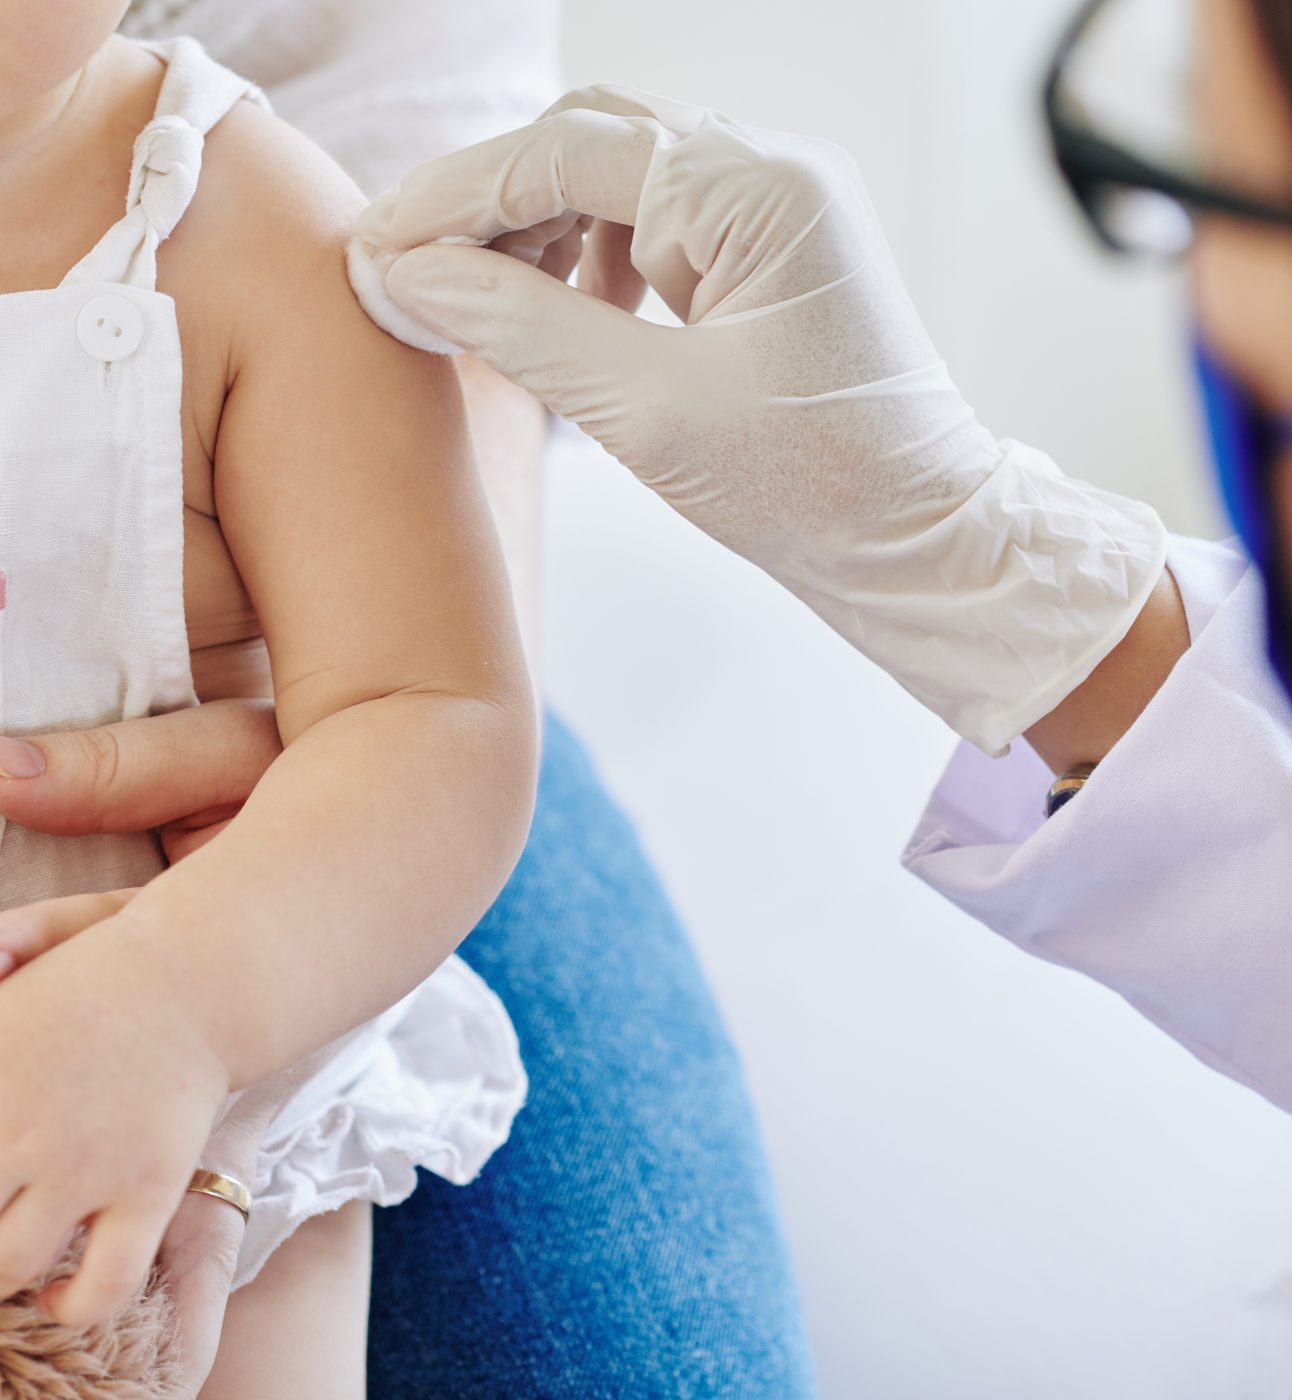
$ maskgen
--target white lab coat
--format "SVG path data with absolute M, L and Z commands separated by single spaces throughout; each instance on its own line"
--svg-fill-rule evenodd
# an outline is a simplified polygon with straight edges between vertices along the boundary
M 1292 712 L 1264 660 L 1261 581 L 1235 546 L 1176 539 L 1168 558 L 1186 609 L 1193 644 L 1139 720 L 1102 763 L 1083 791 L 1048 823 L 1042 805 L 1052 775 L 1024 742 L 995 762 L 965 744 L 956 753 L 903 857 L 906 865 L 936 890 L 1026 951 L 1104 982 L 1208 1064 L 1292 1111 Z

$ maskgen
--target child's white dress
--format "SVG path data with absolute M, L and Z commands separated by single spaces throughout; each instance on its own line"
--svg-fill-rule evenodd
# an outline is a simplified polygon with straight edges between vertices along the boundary
M 197 187 L 205 135 L 240 99 L 264 100 L 253 86 L 216 64 L 191 39 L 150 46 L 168 65 L 155 116 L 136 142 L 125 216 L 55 289 L 0 296 L 0 731 L 17 736 L 87 727 L 195 704 L 184 615 L 181 407 L 182 361 L 174 302 L 156 290 L 157 250 L 181 218 Z M 505 1137 L 525 1095 L 525 1079 L 511 1022 L 499 1001 L 466 965 L 454 957 L 396 1008 L 337 1042 L 324 1063 L 274 1121 L 262 1153 L 236 1286 L 249 1281 L 272 1252 L 304 1220 L 359 1198 L 390 1205 L 411 1193 L 418 1164 L 454 1182 L 468 1182 Z M 159 873 L 165 864 L 152 834 L 49 837 L 0 820 L 0 906 L 9 907 L 56 895 L 137 886 Z

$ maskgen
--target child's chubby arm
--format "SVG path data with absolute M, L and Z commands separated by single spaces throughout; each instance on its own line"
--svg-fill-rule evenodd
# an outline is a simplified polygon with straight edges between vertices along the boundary
M 218 245 L 230 323 L 229 390 L 215 448 L 215 500 L 223 529 L 269 643 L 284 751 L 236 819 L 211 843 L 156 880 L 120 912 L 0 983 L 0 1298 L 42 1273 L 78 1220 L 92 1223 L 82 1271 L 50 1305 L 60 1320 L 76 1325 L 107 1316 L 145 1272 L 227 1092 L 266 1077 L 392 1003 L 442 962 L 492 901 L 521 850 L 531 812 L 536 748 L 534 713 L 501 559 L 473 466 L 453 367 L 398 346 L 369 323 L 348 292 L 341 249 L 359 198 L 323 157 L 269 118 L 247 109 L 216 132 L 204 181 L 207 208 L 220 208 Z
M 244 1025 L 256 1028 L 255 1064 L 230 1064 L 236 1088 L 383 1008 L 437 965 L 487 908 L 519 855 L 531 813 L 536 743 L 532 699 L 503 563 L 473 457 L 452 362 L 408 350 L 372 325 L 354 299 L 345 276 L 343 250 L 363 198 L 334 164 L 288 127 L 245 106 L 212 133 L 200 194 L 209 221 L 184 252 L 190 261 L 204 253 L 229 310 L 229 387 L 214 449 L 214 501 L 220 526 L 259 619 L 271 659 L 279 728 L 287 748 L 241 815 L 218 840 L 148 888 L 131 906 L 132 917 L 173 944 L 176 926 L 193 927 L 193 903 L 236 899 L 266 973 L 263 1016 L 239 994 L 230 1043 L 245 1046 Z M 281 1005 L 283 984 L 303 992 L 299 1017 Z M 356 954 L 368 971 L 357 984 L 349 969 Z M 213 998 L 214 1032 L 230 1008 Z M 324 961 L 330 937 L 342 964 Z

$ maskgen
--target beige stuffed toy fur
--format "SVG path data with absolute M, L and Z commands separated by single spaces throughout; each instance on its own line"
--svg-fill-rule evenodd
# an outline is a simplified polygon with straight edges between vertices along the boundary
M 178 1395 L 178 1345 L 173 1308 L 156 1276 L 111 1323 L 82 1330 L 60 1327 L 37 1309 L 34 1302 L 38 1287 L 0 1302 L 0 1400 L 174 1400 Z M 75 1247 L 44 1282 L 71 1276 L 80 1255 Z

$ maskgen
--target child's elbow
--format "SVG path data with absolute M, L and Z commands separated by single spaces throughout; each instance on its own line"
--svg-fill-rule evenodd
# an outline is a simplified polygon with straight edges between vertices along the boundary
M 501 732 L 499 737 L 502 771 L 500 775 L 499 808 L 501 852 L 506 866 L 504 882 L 519 860 L 529 836 L 536 804 L 541 744 L 540 717 L 532 692 L 525 686 L 523 692 L 503 702 L 493 703 Z
M 528 685 L 515 687 L 460 690 L 416 687 L 401 693 L 399 784 L 410 795 L 406 815 L 420 830 L 442 833 L 436 849 L 452 869 L 461 894 L 477 917 L 492 903 L 512 873 L 525 847 L 535 809 L 540 743 L 538 715 Z M 444 865 L 438 860 L 422 870 L 436 898 L 443 898 Z M 405 709 L 410 699 L 417 707 L 417 713 Z

